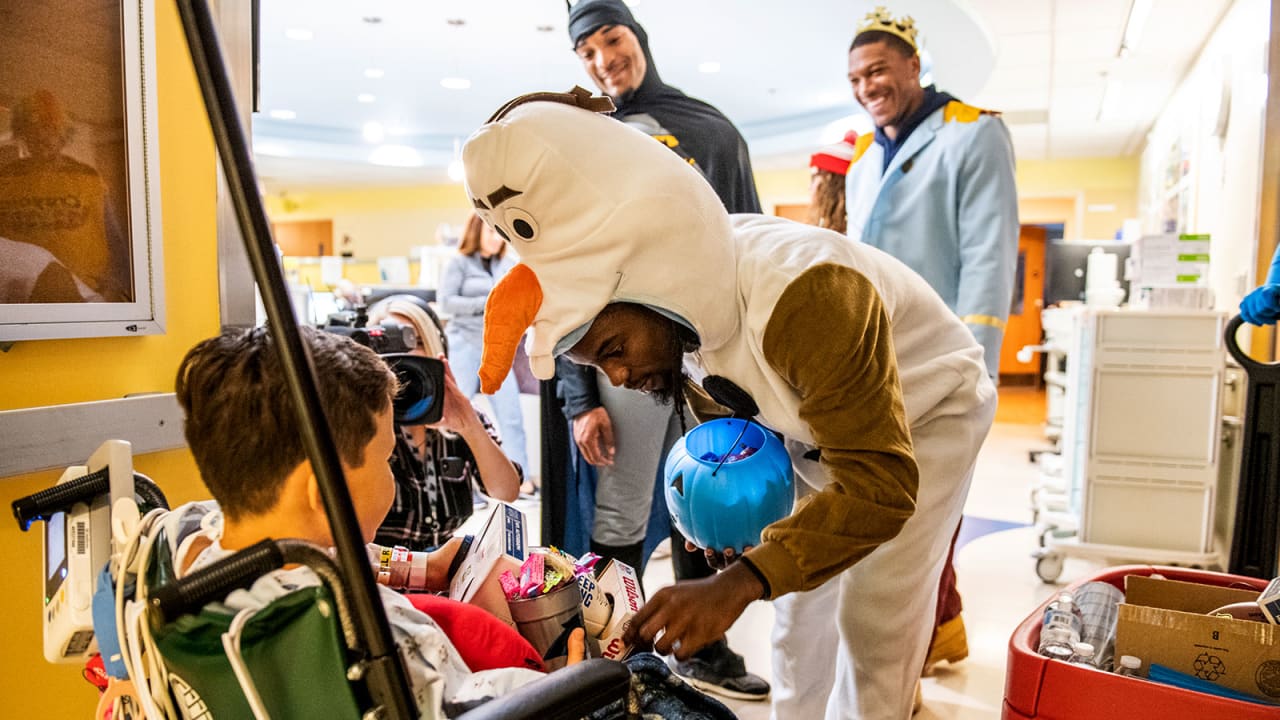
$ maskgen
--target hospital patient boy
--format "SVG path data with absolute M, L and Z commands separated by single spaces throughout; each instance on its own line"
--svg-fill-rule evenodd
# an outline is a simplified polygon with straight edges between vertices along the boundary
M 266 538 L 299 538 L 329 548 L 333 543 L 317 484 L 303 445 L 294 408 L 270 332 L 263 327 L 249 330 L 229 330 L 198 344 L 184 357 L 177 375 L 176 394 L 186 416 L 185 435 L 203 479 L 222 510 L 222 523 L 212 523 L 177 562 L 188 573 Z M 395 446 L 392 401 L 399 387 L 395 376 L 373 351 L 341 337 L 302 326 L 300 332 L 312 358 L 323 408 L 330 424 L 364 541 L 370 541 L 394 499 L 395 487 L 388 460 Z M 467 706 L 542 677 L 543 673 L 521 667 L 508 667 L 472 672 L 455 644 L 432 618 L 416 609 L 406 597 L 380 585 L 382 602 L 420 709 L 428 716 L 448 707 Z M 240 603 L 264 605 L 298 587 L 320 582 L 310 569 L 302 567 L 274 572 L 259 579 Z M 427 588 L 445 589 L 447 569 L 458 546 L 452 541 L 428 556 Z

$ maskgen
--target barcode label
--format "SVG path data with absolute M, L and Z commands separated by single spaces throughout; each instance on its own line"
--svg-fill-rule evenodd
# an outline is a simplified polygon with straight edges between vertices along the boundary
M 87 554 L 88 550 L 87 543 L 87 523 L 83 522 L 76 523 L 74 545 L 76 554 L 81 555 Z

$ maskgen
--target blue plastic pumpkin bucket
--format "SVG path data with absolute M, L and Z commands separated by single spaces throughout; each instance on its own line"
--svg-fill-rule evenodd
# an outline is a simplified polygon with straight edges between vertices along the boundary
M 756 423 L 736 418 L 724 418 L 698 425 L 679 439 L 668 454 L 664 470 L 665 496 L 672 521 L 685 537 L 700 547 L 721 551 L 729 547 L 740 553 L 745 547 L 759 544 L 761 531 L 768 525 L 790 514 L 794 498 L 794 477 L 790 458 L 782 443 L 775 435 Z

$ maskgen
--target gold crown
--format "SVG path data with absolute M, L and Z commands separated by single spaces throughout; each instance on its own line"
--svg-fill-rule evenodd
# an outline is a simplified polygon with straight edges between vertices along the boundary
M 877 6 L 874 11 L 868 13 L 858 26 L 855 38 L 865 32 L 874 31 L 884 32 L 896 36 L 918 51 L 917 36 L 918 32 L 913 17 L 905 16 L 895 20 L 884 6 Z

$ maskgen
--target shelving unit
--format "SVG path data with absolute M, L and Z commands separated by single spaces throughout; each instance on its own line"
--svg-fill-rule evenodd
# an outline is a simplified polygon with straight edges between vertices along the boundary
M 1071 329 L 1064 369 L 1065 392 L 1059 460 L 1041 458 L 1042 480 L 1035 492 L 1035 514 L 1043 548 L 1037 555 L 1036 572 L 1046 583 L 1058 580 L 1066 556 L 1210 567 L 1223 564 L 1214 533 L 1219 482 L 1224 375 L 1223 314 L 1209 311 L 1151 311 L 1078 307 L 1070 310 Z

